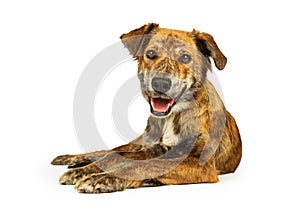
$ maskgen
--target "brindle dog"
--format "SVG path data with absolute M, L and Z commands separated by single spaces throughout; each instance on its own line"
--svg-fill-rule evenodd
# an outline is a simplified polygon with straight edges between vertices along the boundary
M 108 151 L 100 151 L 77 155 L 64 155 L 56 157 L 52 162 L 53 165 L 68 165 L 71 169 L 62 175 L 59 181 L 62 184 L 74 185 L 79 192 L 98 193 L 121 191 L 128 188 L 177 184 L 201 183 L 206 182 L 212 183 L 218 181 L 218 174 L 233 173 L 239 165 L 242 154 L 242 146 L 238 128 L 234 119 L 225 108 L 223 103 L 212 84 L 207 80 L 207 73 L 211 68 L 210 57 L 214 60 L 216 66 L 220 71 L 225 67 L 227 60 L 218 47 L 211 35 L 195 30 L 189 32 L 160 28 L 158 24 L 150 23 L 121 36 L 122 41 L 131 54 L 138 62 L 138 75 L 141 85 L 142 95 L 149 102 L 151 114 L 144 132 L 140 137 L 127 144 Z

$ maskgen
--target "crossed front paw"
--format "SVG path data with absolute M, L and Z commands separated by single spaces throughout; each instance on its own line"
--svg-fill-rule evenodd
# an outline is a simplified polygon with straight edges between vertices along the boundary
M 107 193 L 111 192 L 122 191 L 126 189 L 127 185 L 127 180 L 122 178 L 114 177 L 114 176 L 103 173 L 99 173 L 95 174 L 92 174 L 84 177 L 78 181 L 75 185 L 75 189 L 76 189 L 81 193 Z
M 62 175 L 59 180 L 60 184 L 69 185 L 73 185 L 82 178 L 91 174 L 98 173 L 102 172 L 102 170 L 96 165 L 92 163 L 86 166 L 73 169 L 69 170 Z
M 92 162 L 93 161 L 83 155 L 61 155 L 54 158 L 54 160 L 50 163 L 53 165 L 69 165 L 70 167 L 74 166 L 83 165 L 81 166 L 86 165 Z

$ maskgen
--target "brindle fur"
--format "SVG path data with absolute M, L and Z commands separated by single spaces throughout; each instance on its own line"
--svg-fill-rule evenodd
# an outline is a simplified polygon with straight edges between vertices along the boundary
M 138 74 L 141 84 L 143 96 L 147 99 L 156 93 L 149 90 L 149 79 L 157 75 L 171 75 L 176 77 L 173 83 L 176 90 L 172 91 L 174 97 L 183 91 L 181 98 L 167 117 L 160 118 L 151 115 L 148 119 L 147 126 L 143 134 L 132 142 L 109 151 L 100 151 L 77 155 L 64 155 L 56 157 L 52 162 L 53 165 L 68 165 L 71 169 L 62 175 L 59 181 L 63 184 L 74 184 L 78 192 L 99 193 L 121 191 L 127 188 L 134 188 L 146 186 L 156 186 L 174 184 L 182 184 L 207 182 L 212 183 L 218 181 L 218 174 L 232 173 L 238 168 L 242 153 L 241 139 L 235 120 L 225 108 L 222 101 L 213 86 L 206 77 L 206 72 L 211 69 L 210 58 L 214 60 L 216 66 L 220 71 L 225 67 L 227 60 L 218 47 L 211 35 L 195 30 L 189 32 L 159 28 L 158 24 L 150 23 L 121 36 L 122 41 L 131 54 L 138 62 Z M 185 65 L 180 63 L 176 60 L 181 53 L 180 51 L 187 52 L 192 56 L 192 63 Z M 154 49 L 160 54 L 154 61 L 144 56 L 146 49 Z

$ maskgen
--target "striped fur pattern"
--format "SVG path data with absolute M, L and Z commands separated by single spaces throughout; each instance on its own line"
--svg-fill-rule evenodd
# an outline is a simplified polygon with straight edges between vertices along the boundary
M 218 181 L 218 174 L 234 173 L 240 162 L 242 154 L 241 138 L 234 118 L 225 108 L 223 103 L 214 87 L 207 79 L 207 74 L 211 69 L 211 58 L 216 66 L 220 71 L 225 67 L 227 60 L 219 48 L 211 35 L 195 30 L 190 32 L 160 28 L 158 24 L 150 23 L 121 36 L 122 41 L 132 56 L 138 63 L 138 76 L 140 81 L 142 94 L 151 107 L 151 112 L 144 133 L 138 138 L 127 144 L 108 151 L 98 151 L 90 153 L 77 155 L 64 155 L 56 157 L 52 162 L 53 165 L 68 165 L 71 169 L 62 175 L 59 181 L 63 184 L 74 185 L 79 192 L 92 193 L 102 193 L 120 191 L 131 188 L 177 184 L 204 183 L 204 182 L 213 183 Z

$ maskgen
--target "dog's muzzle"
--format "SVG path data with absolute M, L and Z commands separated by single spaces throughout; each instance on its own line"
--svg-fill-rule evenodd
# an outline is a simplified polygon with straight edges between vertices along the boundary
M 157 116 L 165 116 L 169 114 L 173 105 L 174 103 L 175 105 L 175 100 L 174 98 L 160 97 L 150 97 L 150 99 L 151 113 Z M 164 95 L 170 90 L 172 86 L 172 81 L 168 78 L 164 78 L 156 77 L 152 79 L 151 84 L 152 89 L 158 94 L 160 94 Z
M 149 100 L 150 108 L 152 115 L 159 117 L 164 117 L 169 115 L 173 107 L 178 103 L 180 98 L 186 89 L 186 85 L 176 77 L 174 75 L 164 72 L 160 72 L 155 71 L 151 72 L 143 73 L 139 74 L 139 78 L 141 83 L 141 87 L 144 97 Z

